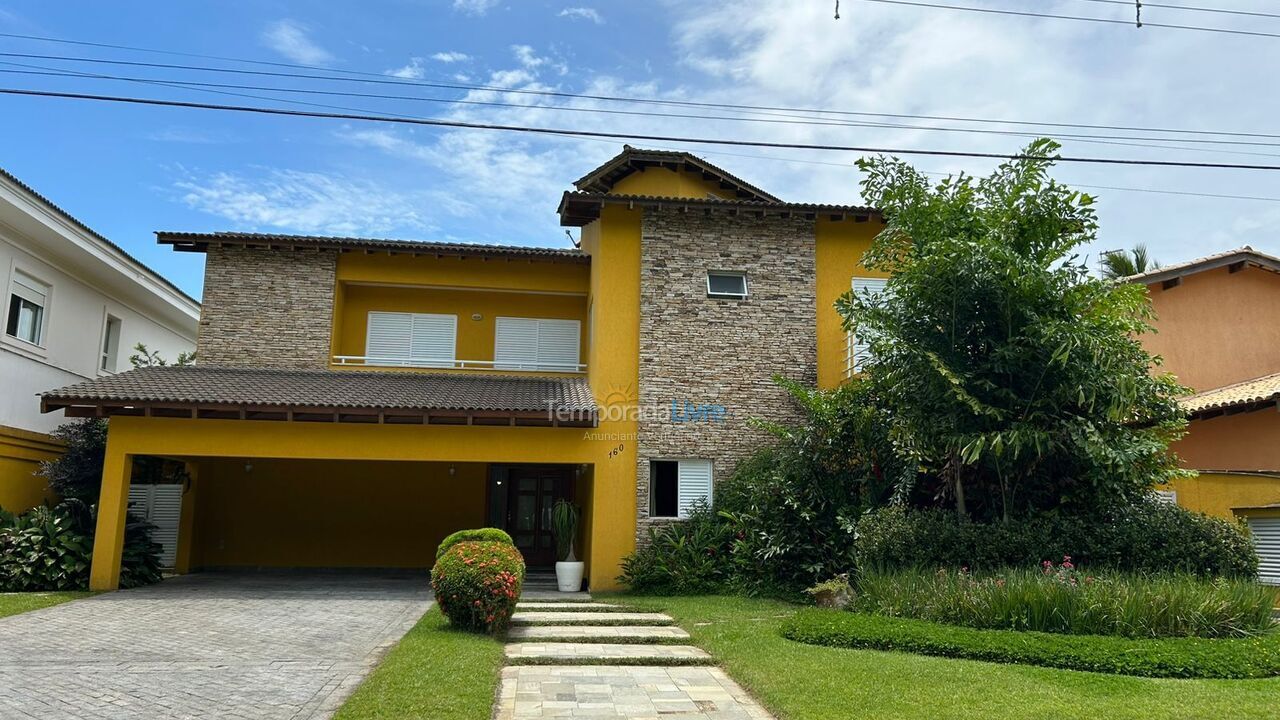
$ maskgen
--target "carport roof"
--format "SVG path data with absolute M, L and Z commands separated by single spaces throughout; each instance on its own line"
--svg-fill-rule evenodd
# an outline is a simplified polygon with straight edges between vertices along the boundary
M 65 409 L 68 416 L 138 415 L 174 417 L 450 424 L 595 425 L 596 406 L 585 378 L 400 371 L 337 371 L 186 366 L 140 368 L 41 393 L 42 411 Z

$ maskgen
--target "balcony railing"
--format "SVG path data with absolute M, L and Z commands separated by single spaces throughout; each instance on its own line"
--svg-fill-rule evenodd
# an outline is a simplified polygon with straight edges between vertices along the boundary
M 499 371 L 525 371 L 571 373 L 586 373 L 587 364 L 577 363 L 516 362 L 508 361 L 414 358 L 335 355 L 332 364 L 340 366 L 389 367 Z

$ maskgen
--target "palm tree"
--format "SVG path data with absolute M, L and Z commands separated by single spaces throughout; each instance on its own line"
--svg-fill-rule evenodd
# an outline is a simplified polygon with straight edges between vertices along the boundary
M 1160 268 L 1160 263 L 1151 258 L 1145 243 L 1138 243 L 1130 250 L 1118 250 L 1101 253 L 1102 271 L 1104 278 L 1114 280 L 1129 277 Z

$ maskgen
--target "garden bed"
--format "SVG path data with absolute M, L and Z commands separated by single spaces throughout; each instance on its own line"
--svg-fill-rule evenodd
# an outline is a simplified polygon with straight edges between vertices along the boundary
M 1259 637 L 1232 639 L 1213 639 L 1182 637 L 1141 639 L 1004 630 L 982 630 L 927 621 L 830 610 L 803 609 L 782 625 L 782 636 L 798 642 L 831 647 L 902 651 L 927 655 L 1156 678 L 1193 678 L 1248 679 L 1280 676 L 1280 634 L 1274 631 Z

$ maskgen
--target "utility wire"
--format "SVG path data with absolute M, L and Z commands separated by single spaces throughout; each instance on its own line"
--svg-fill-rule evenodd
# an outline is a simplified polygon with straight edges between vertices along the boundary
M 1183 11 L 1270 18 L 1280 18 L 1280 14 L 1252 11 L 1209 7 L 1176 5 L 1154 2 L 1142 2 L 1142 8 L 1156 8 Z M 1076 0 L 1080 2 L 1088 2 L 1102 4 L 1117 5 L 1132 9 L 1136 6 L 1133 0 Z
M 314 95 L 403 100 L 421 102 L 499 107 L 562 112 L 743 122 L 908 130 L 1008 136 L 1029 138 L 1040 137 L 1039 133 L 975 128 L 944 127 L 842 120 L 786 119 L 634 111 L 557 105 L 533 105 L 495 101 L 461 100 L 404 95 L 327 90 L 314 90 L 268 86 L 171 80 L 91 73 L 0 60 L 0 64 L 29 69 L 21 70 L 0 69 L 0 73 L 6 74 L 97 79 L 161 85 L 175 88 L 204 90 L 209 88 Z M 1223 152 L 1246 155 L 1280 157 L 1280 154 L 1153 144 L 1141 142 L 1109 142 L 1114 141 L 1145 141 L 1189 143 L 1228 146 L 1280 147 L 1280 142 L 1271 142 L 1168 137 L 1152 137 L 1121 135 L 1100 135 L 1073 133 L 1054 133 L 1055 138 L 1099 144 L 1206 152 Z M 236 96 L 360 112 L 371 112 L 364 109 L 302 102 L 282 98 L 238 93 L 222 93 Z
M 1134 21 L 1116 19 L 1044 13 L 1003 9 L 952 5 L 911 0 L 861 0 L 865 2 L 872 2 L 935 9 L 1038 18 L 1053 19 L 1133 26 Z M 1148 22 L 1144 20 L 1141 26 L 1194 31 L 1273 38 L 1280 38 L 1280 33 L 1253 31 L 1186 25 Z
M 706 108 L 765 113 L 777 112 L 806 114 L 964 122 L 979 124 L 1019 125 L 1052 128 L 1082 128 L 1086 129 L 1280 139 L 1280 134 L 1267 133 L 1075 123 L 1028 121 L 943 115 L 891 113 L 709 102 L 592 94 L 451 82 L 389 78 L 383 74 L 349 70 L 332 69 L 316 66 L 212 56 L 174 51 L 1 33 L 0 37 L 11 37 L 52 42 L 98 46 L 142 52 L 181 55 L 243 63 L 348 74 L 359 77 L 340 77 L 329 74 L 313 74 L 255 71 L 242 69 L 118 60 L 90 57 L 21 53 L 0 53 L 0 56 L 180 70 L 343 82 L 355 82 L 401 86 L 412 86 L 473 92 L 477 91 L 651 105 Z
M 734 146 L 851 152 L 897 155 L 925 155 L 951 157 L 1007 159 L 1132 166 L 1180 167 L 1280 171 L 1280 165 L 1275 165 L 1063 156 L 1048 158 L 1017 154 L 859 146 L 828 144 L 791 143 L 715 138 L 695 138 L 666 135 L 581 130 L 377 115 L 346 113 L 333 113 L 265 107 L 227 105 L 147 98 L 13 88 L 0 88 L 0 94 L 33 97 L 74 99 L 102 102 L 248 113 L 294 117 L 304 117 L 465 129 L 517 132 L 542 135 L 559 135 L 571 137 L 591 137 Z

